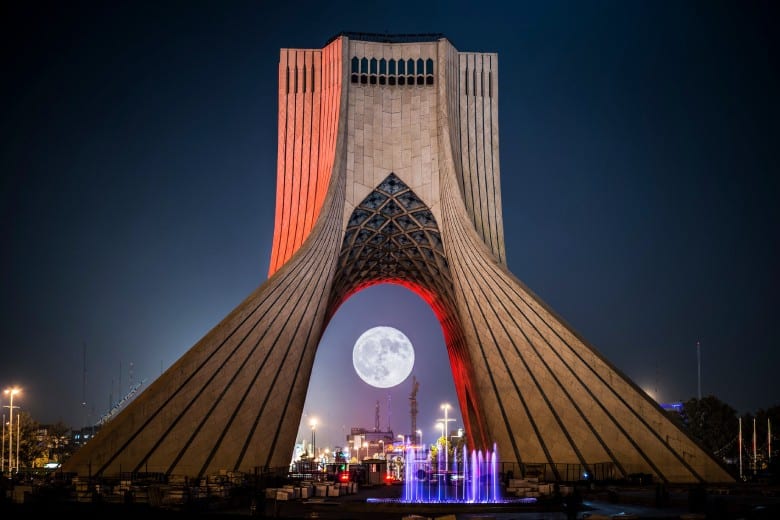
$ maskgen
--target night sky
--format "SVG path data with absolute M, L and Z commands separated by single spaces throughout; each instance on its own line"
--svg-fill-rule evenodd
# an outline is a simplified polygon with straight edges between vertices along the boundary
M 277 70 L 280 48 L 320 48 L 337 32 L 443 33 L 460 51 L 498 52 L 501 171 L 507 262 L 511 271 L 627 376 L 665 403 L 697 397 L 697 341 L 701 346 L 701 395 L 714 395 L 742 413 L 780 404 L 777 310 L 780 266 L 778 222 L 780 131 L 778 13 L 777 2 L 517 2 L 357 2 L 230 2 L 5 2 L 0 8 L 3 106 L 0 121 L 2 202 L 0 387 L 23 387 L 14 404 L 43 424 L 61 420 L 74 428 L 94 423 L 134 384 L 148 385 L 267 278 L 274 221 L 277 139 Z M 423 300 L 400 286 L 376 286 L 346 301 L 327 329 L 317 355 L 300 434 L 309 441 L 309 418 L 318 419 L 317 446 L 340 446 L 352 426 L 374 428 L 376 403 L 380 402 L 380 427 L 408 433 L 411 377 L 393 389 L 375 389 L 362 382 L 352 368 L 352 346 L 361 333 L 377 324 L 398 327 L 415 344 L 420 428 L 425 442 L 434 441 L 441 403 L 457 404 L 440 326 Z M 455 410 L 450 429 L 463 426 Z

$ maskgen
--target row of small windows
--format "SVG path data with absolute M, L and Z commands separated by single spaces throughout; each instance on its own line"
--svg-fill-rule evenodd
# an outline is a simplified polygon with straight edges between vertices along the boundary
M 434 63 L 432 59 L 423 60 L 422 58 L 405 60 L 366 58 L 353 57 L 351 61 L 351 83 L 390 85 L 432 85 L 434 81 Z

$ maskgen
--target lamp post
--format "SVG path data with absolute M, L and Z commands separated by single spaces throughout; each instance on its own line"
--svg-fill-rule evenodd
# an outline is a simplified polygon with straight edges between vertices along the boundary
M 382 459 L 385 459 L 384 442 L 385 441 L 380 439 L 379 442 L 381 445 Z
M 14 395 L 21 392 L 20 388 L 15 387 L 13 388 L 9 388 L 4 391 L 5 395 L 9 395 L 10 401 L 8 406 L 10 418 L 9 423 L 9 447 L 8 452 L 9 466 L 8 464 L 9 472 L 9 477 L 13 471 L 13 409 L 15 408 L 13 404 Z M 16 463 L 18 470 L 18 459 Z
M 422 436 L 422 432 L 420 429 L 416 430 L 416 431 L 418 443 L 418 448 L 422 449 L 421 448 L 422 446 L 422 442 L 421 438 Z
M 312 448 L 312 460 L 316 460 L 316 443 L 315 432 L 317 423 L 316 419 L 311 419 L 310 423 L 312 435 L 312 442 L 311 440 Z
M 448 418 L 448 411 L 451 406 L 447 403 L 443 403 L 440 408 L 444 410 L 443 430 L 445 442 L 444 441 L 445 455 L 445 469 L 449 468 L 448 467 L 448 452 L 447 448 L 448 436 L 448 429 L 447 422 L 455 420 Z
M 445 442 L 446 438 L 444 435 L 445 426 L 444 422 L 440 420 L 436 423 L 438 426 L 440 430 L 440 438 L 445 438 Z M 445 443 L 443 447 L 445 452 L 445 469 L 447 464 L 446 458 L 446 441 Z M 442 446 L 437 439 L 437 446 L 439 446 L 439 450 L 441 450 Z M 441 458 L 437 457 L 437 468 L 438 466 L 438 462 Z

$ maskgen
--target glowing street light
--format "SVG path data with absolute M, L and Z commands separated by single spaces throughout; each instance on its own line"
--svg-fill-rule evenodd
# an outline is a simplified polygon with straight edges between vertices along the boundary
M 418 429 L 419 430 L 416 430 L 418 441 L 418 446 L 422 447 L 422 430 Z
M 445 468 L 449 467 L 448 466 L 448 454 L 447 445 L 448 429 L 447 422 L 455 420 L 448 418 L 448 410 L 452 407 L 447 403 L 445 403 L 440 406 L 444 411 L 445 416 L 443 420 L 443 433 L 445 441 Z
M 315 432 L 317 423 L 316 419 L 312 418 L 310 422 L 311 429 L 312 433 L 312 442 L 311 440 L 312 448 L 312 460 L 316 459 L 316 451 Z
M 4 389 L 4 393 L 9 396 L 10 400 L 9 405 L 3 407 L 9 407 L 10 416 L 9 427 L 9 446 L 8 453 L 9 463 L 8 467 L 10 476 L 13 471 L 13 409 L 18 407 L 13 405 L 14 395 L 21 392 L 21 389 L 16 387 L 12 388 Z M 18 448 L 17 451 L 17 457 L 16 466 L 18 471 Z
M 447 403 L 441 405 L 441 410 L 443 408 L 445 417 L 444 418 L 444 430 L 445 442 L 448 434 L 448 427 L 447 423 L 450 421 L 454 421 L 456 419 L 452 419 L 448 418 L 448 410 L 452 407 Z

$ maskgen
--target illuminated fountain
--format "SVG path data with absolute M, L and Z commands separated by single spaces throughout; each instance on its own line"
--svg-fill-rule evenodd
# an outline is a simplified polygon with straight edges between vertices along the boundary
M 470 454 L 464 446 L 461 458 L 453 457 L 448 466 L 447 459 L 444 455 L 444 448 L 439 449 L 435 463 L 421 452 L 410 447 L 406 450 L 404 460 L 405 469 L 403 495 L 401 501 L 407 503 L 492 503 L 503 502 L 500 492 L 499 477 L 497 470 L 497 458 L 495 444 L 492 452 L 472 451 Z

